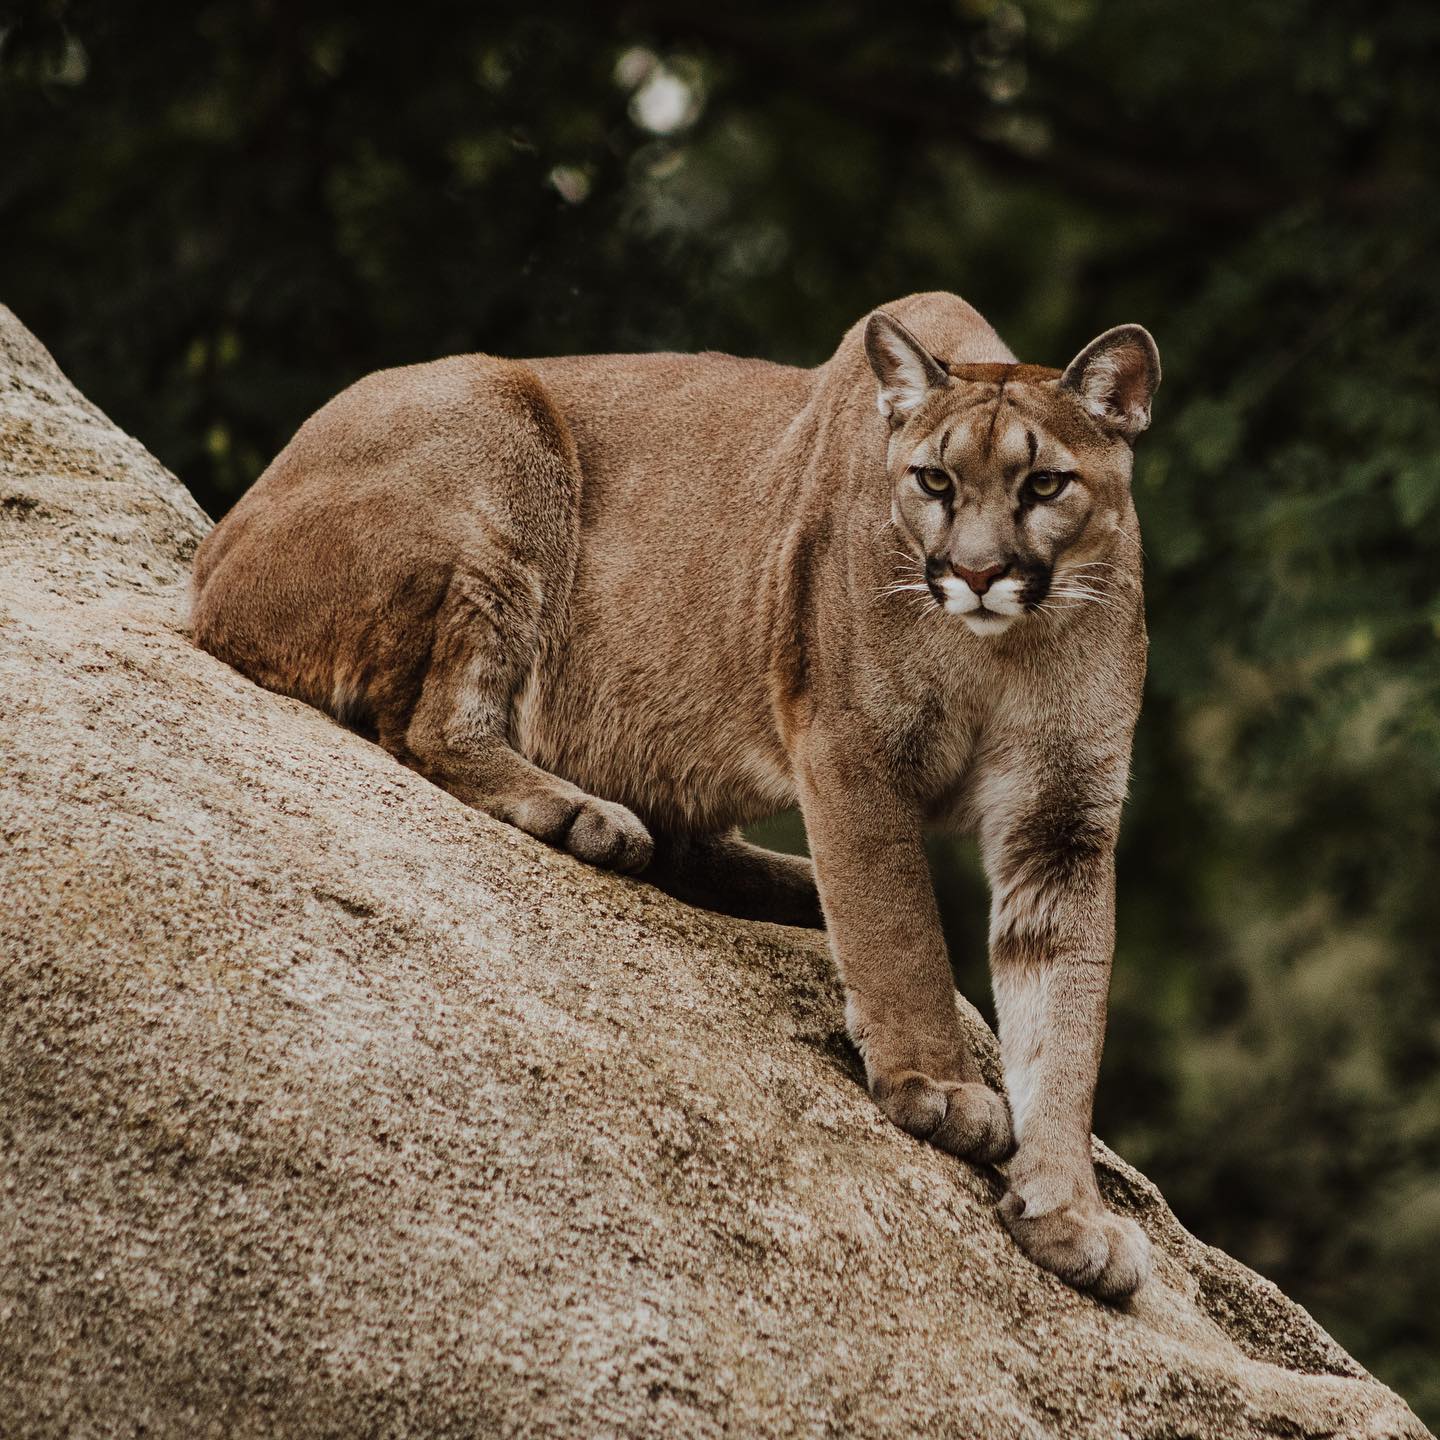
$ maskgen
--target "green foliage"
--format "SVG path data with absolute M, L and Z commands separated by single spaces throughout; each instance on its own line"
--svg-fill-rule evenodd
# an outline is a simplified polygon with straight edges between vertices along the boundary
M 1147 550 L 1153 664 L 1121 864 L 1120 945 L 1099 1128 L 1157 1179 L 1188 1224 L 1275 1278 L 1437 1423 L 1440 1411 L 1440 1002 L 1440 656 L 1440 271 L 1436 271 L 1440 11 L 1424 1 L 979 0 L 711 6 L 661 4 L 371 8 L 273 0 L 55 0 L 0 13 L 0 284 L 84 390 L 164 458 L 219 513 L 315 405 L 365 370 L 471 347 L 506 353 L 711 346 L 812 363 L 872 304 L 918 288 L 952 287 L 978 303 L 1026 358 L 1060 364 L 1101 328 L 1135 318 L 1157 334 L 1167 370 L 1135 479 Z M 935 858 L 961 975 L 983 993 L 984 897 L 967 850 L 940 845 Z

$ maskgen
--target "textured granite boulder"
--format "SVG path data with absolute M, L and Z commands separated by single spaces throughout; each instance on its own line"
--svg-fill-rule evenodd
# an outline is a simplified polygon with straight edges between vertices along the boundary
M 182 584 L 206 520 L 173 477 L 77 394 L 15 317 L 0 309 L 0 1433 L 6 1436 L 616 1436 L 1077 1437 L 1422 1436 L 1413 1415 L 1270 1284 L 1185 1233 L 1150 1184 L 1098 1145 L 1107 1195 L 1146 1228 L 1157 1246 L 1157 1277 L 1126 1312 L 1074 1293 L 1024 1260 L 995 1219 L 996 1179 L 917 1144 L 884 1123 L 855 1080 L 821 939 L 690 911 L 640 883 L 595 872 L 467 809 L 318 713 L 258 689 L 186 641 Z

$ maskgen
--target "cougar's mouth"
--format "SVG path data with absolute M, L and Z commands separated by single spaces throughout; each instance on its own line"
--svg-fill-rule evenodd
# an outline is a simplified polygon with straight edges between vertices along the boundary
M 961 578 L 951 575 L 931 577 L 930 590 L 937 603 L 946 613 L 961 618 L 976 635 L 995 635 L 1001 633 L 1027 614 L 1025 592 L 1028 583 L 1020 577 L 1005 577 L 991 585 L 982 593 L 978 593 Z

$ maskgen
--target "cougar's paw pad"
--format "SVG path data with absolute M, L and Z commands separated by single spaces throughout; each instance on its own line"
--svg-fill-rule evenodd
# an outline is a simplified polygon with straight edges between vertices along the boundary
M 653 857 L 654 843 L 648 830 L 632 812 L 618 804 L 588 797 L 579 805 L 564 841 L 565 848 L 578 858 L 594 865 L 629 873 L 642 871 Z
M 899 1128 L 946 1151 L 980 1163 L 994 1163 L 1009 1155 L 1014 1147 L 1009 1111 L 1003 1098 L 982 1084 L 963 1082 L 937 1082 L 918 1072 L 903 1072 L 876 1089 L 876 1097 L 883 1111 Z
M 1148 1240 L 1135 1222 L 1107 1211 L 1099 1205 L 1068 1204 L 1041 1214 L 1027 1214 L 1023 1198 L 1013 1189 L 1000 1202 L 999 1213 L 1015 1241 L 1032 1261 L 1069 1284 L 1111 1302 L 1127 1299 L 1144 1283 L 1150 1271 L 1150 1249 Z

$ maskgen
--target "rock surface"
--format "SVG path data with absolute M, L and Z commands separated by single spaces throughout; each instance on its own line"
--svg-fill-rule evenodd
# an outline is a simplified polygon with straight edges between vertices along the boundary
M 997 1179 L 928 1149 L 886 1125 L 855 1081 L 821 939 L 690 911 L 642 884 L 595 872 L 463 807 L 315 711 L 260 690 L 187 643 L 183 623 L 187 563 L 208 523 L 176 480 L 81 397 L 13 316 L 0 308 L 0 1433 L 6 1436 L 616 1436 L 1077 1437 L 1424 1436 L 1414 1416 L 1269 1283 L 1185 1233 L 1150 1184 L 1098 1145 L 1107 1195 L 1145 1227 L 1157 1246 L 1157 1276 L 1127 1312 L 1103 1307 L 1027 1264 L 993 1216 Z

